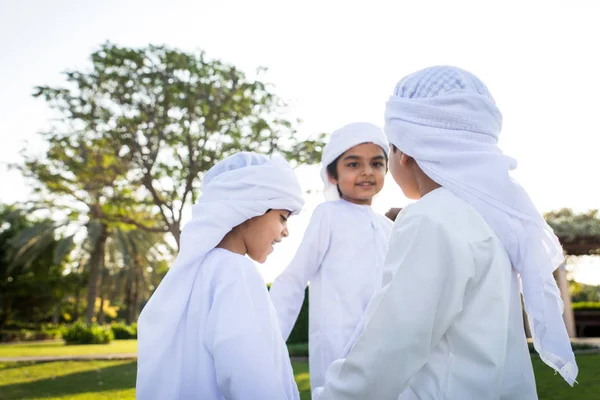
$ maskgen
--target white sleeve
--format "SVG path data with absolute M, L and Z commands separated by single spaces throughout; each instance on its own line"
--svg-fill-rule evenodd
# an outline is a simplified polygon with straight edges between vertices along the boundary
M 315 276 L 321 265 L 329 247 L 330 235 L 330 228 L 327 210 L 321 206 L 314 211 L 301 243 L 292 261 L 276 279 L 271 286 L 270 293 L 284 340 L 287 340 L 294 326 L 302 305 L 307 284 Z
M 204 334 L 204 343 L 213 358 L 217 384 L 222 395 L 227 399 L 295 399 L 297 391 L 293 376 L 287 377 L 286 382 L 280 382 L 281 372 L 276 366 L 276 349 L 268 345 L 266 339 L 270 328 L 277 333 L 278 326 L 265 327 L 261 325 L 261 321 L 268 320 L 269 309 L 255 306 L 264 302 L 257 301 L 258 288 L 251 288 L 241 276 L 236 280 L 222 284 L 215 289 L 212 306 L 207 320 L 207 328 Z M 294 387 L 290 390 L 290 380 Z M 267 296 L 266 292 L 261 294 Z
M 327 370 L 325 388 L 316 390 L 313 399 L 325 400 L 336 399 L 396 399 L 408 385 L 410 380 L 427 362 L 430 351 L 442 337 L 461 310 L 466 286 L 474 271 L 473 262 L 465 245 L 453 240 L 454 234 L 445 230 L 426 216 L 419 215 L 405 219 L 392 233 L 384 271 L 384 286 L 367 306 L 364 329 L 347 358 L 335 361 Z

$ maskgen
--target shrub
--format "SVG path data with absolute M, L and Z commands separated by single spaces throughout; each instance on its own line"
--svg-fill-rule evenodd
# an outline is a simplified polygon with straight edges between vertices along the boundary
M 115 339 L 119 340 L 128 339 L 137 339 L 137 324 L 133 324 L 129 326 L 123 323 L 111 323 L 111 329 Z
M 20 330 L 12 329 L 7 329 L 0 331 L 0 342 L 12 342 L 31 341 L 52 340 L 61 338 L 61 333 L 59 329 L 53 331 L 47 330 L 37 331 L 39 330 L 19 329 Z
M 572 303 L 572 309 L 576 311 L 600 311 L 600 302 L 574 302 L 576 303 Z
M 113 333 L 110 327 L 96 325 L 88 326 L 83 323 L 76 323 L 64 329 L 62 336 L 67 344 L 109 344 L 114 338 Z
M 309 292 L 309 288 L 305 288 L 305 295 L 304 299 L 299 315 L 287 341 L 288 344 L 297 343 L 307 343 L 309 335 L 308 331 L 309 327 L 309 308 L 308 304 Z
M 287 345 L 290 357 L 308 357 L 309 354 L 308 349 L 308 343 L 292 343 L 294 344 L 289 344 Z

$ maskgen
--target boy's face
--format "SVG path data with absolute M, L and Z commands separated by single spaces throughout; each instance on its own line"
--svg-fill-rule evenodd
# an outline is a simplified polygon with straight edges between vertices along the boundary
M 248 256 L 252 259 L 262 264 L 266 261 L 268 255 L 272 253 L 274 245 L 280 241 L 289 234 L 287 226 L 287 221 L 291 213 L 286 210 L 276 210 L 274 209 L 260 216 L 258 216 L 246 221 L 243 235 L 243 239 L 246 246 Z
M 340 156 L 337 162 L 337 179 L 329 175 L 329 179 L 332 184 L 337 184 L 342 194 L 342 198 L 353 203 L 370 205 L 374 196 L 381 191 L 384 183 L 384 179 L 387 168 L 385 154 L 383 150 L 378 145 L 371 143 L 365 143 L 352 147 Z
M 389 169 L 395 181 L 400 187 L 406 197 L 410 199 L 416 200 L 420 198 L 420 193 L 418 184 L 413 166 L 415 160 L 403 153 L 398 149 L 390 145 L 390 150 Z

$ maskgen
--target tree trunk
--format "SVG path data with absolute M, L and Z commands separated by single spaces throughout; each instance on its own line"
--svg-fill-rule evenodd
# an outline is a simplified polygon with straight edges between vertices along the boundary
M 10 321 L 10 316 L 12 312 L 12 304 L 13 300 L 12 296 L 6 296 L 4 303 L 2 312 L 0 315 L 0 329 L 2 329 L 3 328 L 5 323 Z
M 97 313 L 97 318 L 98 324 L 103 325 L 105 324 L 104 304 L 105 302 L 104 294 L 104 290 L 101 289 L 100 298 L 100 304 L 98 314 Z
M 52 318 L 52 324 L 57 325 L 58 325 L 60 316 L 60 312 L 61 304 L 62 303 L 58 302 L 57 303 L 54 310 Z
M 180 226 L 178 223 L 177 225 L 173 224 L 169 226 L 169 230 L 172 234 L 176 242 L 177 248 L 177 250 L 180 250 L 180 241 L 181 231 Z
M 110 286 L 109 283 L 108 271 L 106 267 L 104 267 L 100 276 L 100 280 L 98 284 L 100 293 L 99 292 L 100 300 L 100 304 L 99 309 L 97 314 L 97 318 L 98 324 L 103 325 L 105 324 L 105 317 L 104 308 L 108 291 Z
M 132 295 L 133 293 L 133 283 L 135 271 L 136 270 L 131 268 L 128 272 L 125 286 L 125 290 L 124 303 L 126 311 L 126 322 L 128 325 L 132 323 L 131 315 L 133 299 Z
M 74 309 L 73 322 L 77 322 L 79 318 L 79 312 L 81 300 L 81 294 L 80 285 L 78 284 L 75 290 L 75 300 Z
M 129 289 L 127 293 L 128 299 L 126 322 L 130 324 L 137 321 L 139 304 L 140 283 L 142 279 L 141 274 L 143 274 L 142 267 L 142 260 L 140 256 L 135 242 L 131 242 L 132 258 L 133 265 L 130 268 L 130 272 L 128 279 Z
M 137 322 L 139 306 L 140 289 L 141 283 L 141 278 L 140 274 L 143 273 L 138 268 L 134 277 L 132 288 L 132 305 L 129 311 L 128 319 L 132 322 Z
M 100 235 L 90 257 L 89 264 L 88 290 L 87 297 L 86 324 L 90 325 L 92 324 L 95 311 L 95 302 L 98 291 L 98 284 L 104 267 L 105 251 L 106 244 L 108 237 L 108 229 L 106 225 L 102 223 Z

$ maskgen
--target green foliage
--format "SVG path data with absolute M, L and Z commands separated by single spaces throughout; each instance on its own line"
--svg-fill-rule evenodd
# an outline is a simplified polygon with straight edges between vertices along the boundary
M 305 291 L 305 295 L 304 299 L 299 315 L 287 341 L 288 344 L 307 343 L 309 337 L 308 333 L 309 323 L 309 308 L 308 304 L 309 292 L 308 286 Z
M 51 340 L 60 339 L 62 335 L 61 329 L 49 330 L 41 330 L 43 331 L 35 330 L 22 329 L 20 330 L 0 330 L 0 342 L 17 342 L 32 341 Z
M 69 149 L 59 159 L 69 163 L 69 157 L 79 156 L 72 139 L 78 133 L 99 150 L 89 152 L 86 176 L 91 183 L 96 182 L 98 193 L 109 187 L 120 193 L 115 202 L 103 202 L 104 211 L 140 228 L 171 232 L 178 242 L 183 206 L 196 202 L 203 173 L 225 156 L 243 150 L 267 153 L 282 153 L 298 163 L 314 163 L 319 161 L 323 145 L 322 137 L 304 141 L 296 137 L 295 123 L 282 117 L 286 105 L 273 93 L 271 85 L 248 77 L 233 65 L 210 59 L 202 52 L 188 53 L 167 47 L 150 45 L 143 48 L 128 48 L 106 43 L 91 55 L 92 70 L 64 72 L 67 84 L 63 87 L 38 86 L 33 95 L 44 99 L 63 117 L 50 136 Z M 131 218 L 125 205 L 135 194 L 142 203 L 154 205 L 159 212 L 160 221 Z M 53 182 L 53 190 L 63 190 L 69 181 Z M 98 167 L 107 171 L 106 180 L 97 177 L 94 171 Z M 46 181 L 52 175 L 45 173 Z M 73 188 L 66 188 L 70 194 Z
M 594 311 L 600 311 L 600 302 L 574 302 L 576 303 L 572 303 L 572 309 L 574 310 L 587 311 L 585 310 Z
M 36 341 L 45 340 L 53 340 L 61 338 L 64 327 L 59 325 L 50 324 L 18 323 L 11 322 L 4 325 L 4 329 L 0 330 L 0 342 Z
M 600 240 L 600 216 L 597 210 L 591 210 L 586 213 L 575 213 L 569 209 L 564 208 L 559 210 L 546 213 L 544 216 L 547 222 L 553 229 L 557 236 L 570 240 L 575 240 L 579 238 L 592 238 Z
M 573 302 L 596 302 L 600 301 L 600 286 L 596 285 L 589 285 L 571 280 L 569 282 L 569 290 Z
M 544 215 L 547 222 L 552 228 L 560 240 L 567 254 L 576 256 L 581 255 L 596 255 L 600 254 L 600 215 L 598 210 L 591 210 L 585 213 L 575 213 L 569 209 L 560 209 L 560 210 L 549 212 Z
M 107 326 L 92 325 L 88 326 L 82 323 L 76 323 L 64 329 L 62 336 L 67 344 L 109 344 L 114 338 L 112 330 Z
M 121 307 L 126 321 L 134 322 L 141 307 L 164 274 L 170 246 L 166 244 L 164 234 L 170 232 L 178 245 L 184 207 L 196 202 L 203 174 L 218 161 L 235 152 L 247 150 L 270 154 L 281 153 L 297 164 L 318 162 L 324 145 L 323 135 L 307 140 L 296 136 L 298 122 L 285 119 L 286 106 L 275 94 L 271 85 L 247 75 L 232 65 L 206 57 L 202 52 L 187 53 L 171 48 L 151 45 L 141 48 L 128 48 L 106 43 L 90 56 L 91 69 L 64 72 L 65 82 L 61 87 L 38 86 L 32 95 L 45 101 L 56 113 L 48 129 L 40 133 L 46 144 L 46 152 L 40 156 L 23 151 L 24 162 L 17 166 L 35 194 L 24 206 L 25 213 L 31 215 L 40 210 L 52 215 L 53 220 L 23 221 L 24 226 L 9 229 L 10 244 L 0 250 L 0 289 L 11 283 L 9 302 L 0 306 L 0 325 L 10 318 L 28 320 L 27 315 L 15 309 L 32 310 L 35 320 L 47 320 L 53 311 L 54 321 L 79 319 L 84 306 L 86 323 L 106 321 L 106 314 L 94 310 L 96 299 L 101 298 Z M 26 293 L 35 293 L 35 305 L 22 300 Z M 63 277 L 65 265 L 69 274 Z
M 307 343 L 309 338 L 309 287 L 306 287 L 304 295 L 304 299 L 298 317 L 294 326 L 287 341 L 288 348 L 294 349 L 297 347 L 293 347 L 297 344 L 301 346 Z M 267 289 L 270 290 L 272 284 L 268 283 L 267 285 Z
M 289 352 L 290 357 L 308 357 L 309 353 L 308 350 L 308 343 L 288 343 L 287 347 Z
M 114 323 L 110 325 L 113 335 L 116 340 L 131 339 L 137 339 L 137 325 L 136 323 L 129 325 L 122 323 Z
M 50 233 L 45 232 L 52 223 L 46 220 L 38 221 L 33 220 L 22 210 L 15 207 L 0 205 L 0 219 L 3 223 L 0 232 L 0 328 L 10 320 L 33 321 L 41 321 L 45 319 L 52 313 L 54 304 L 62 295 L 65 289 L 64 263 L 54 263 L 54 257 L 59 241 Z M 33 231 L 42 232 L 38 235 L 30 234 Z

